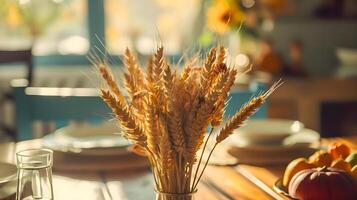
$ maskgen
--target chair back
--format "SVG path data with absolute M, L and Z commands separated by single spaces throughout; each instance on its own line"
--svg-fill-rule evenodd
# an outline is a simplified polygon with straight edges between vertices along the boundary
M 67 125 L 72 121 L 79 121 L 100 122 L 107 117 L 110 110 L 100 98 L 97 89 L 91 88 L 61 88 L 39 87 L 28 87 L 24 84 L 15 83 L 13 87 L 15 99 L 16 111 L 16 118 L 17 140 L 25 140 L 33 138 L 33 124 L 35 121 L 48 122 L 55 122 L 55 128 L 60 128 Z M 233 90 L 230 95 L 230 101 L 226 109 L 225 117 L 231 116 L 255 95 L 265 90 L 266 86 L 260 83 L 252 83 L 248 89 L 244 90 Z M 267 118 L 267 102 L 251 117 L 256 119 Z
M 16 50 L 12 51 L 8 50 L 9 51 L 0 50 L 0 64 L 17 63 L 18 63 L 22 62 L 26 64 L 27 68 L 27 74 L 26 78 L 28 82 L 29 85 L 32 85 L 33 77 L 33 64 L 32 49 L 28 49 L 24 50 Z M 7 101 L 13 101 L 13 95 L 11 92 L 7 91 L 3 94 L 3 98 L 0 98 L 0 109 L 2 109 Z M 10 127 L 0 120 L 0 130 L 1 130 L 7 134 L 12 137 L 16 134 L 12 127 Z
M 230 94 L 229 98 L 230 100 L 227 106 L 225 114 L 225 117 L 229 117 L 234 115 L 239 109 L 253 97 L 266 90 L 267 88 L 265 84 L 257 82 L 252 82 L 254 83 L 251 83 L 248 89 L 241 90 L 237 89 L 233 89 Z M 265 102 L 251 118 L 256 119 L 263 119 L 267 117 L 267 107 L 268 102 Z
M 60 88 L 38 87 L 26 87 L 26 85 L 16 84 L 18 85 L 13 85 L 16 109 L 16 118 L 17 140 L 25 140 L 33 138 L 33 125 L 35 121 L 48 122 L 55 122 L 55 128 L 59 128 L 68 125 L 69 122 L 78 121 L 101 122 L 110 112 L 109 108 L 105 105 L 98 95 L 97 89 L 91 88 Z
M 6 51 L 0 50 L 0 64 L 9 63 L 15 63 L 22 62 L 26 64 L 27 66 L 27 76 L 26 78 L 30 86 L 32 85 L 33 77 L 33 64 L 32 49 L 28 49 L 26 50 Z

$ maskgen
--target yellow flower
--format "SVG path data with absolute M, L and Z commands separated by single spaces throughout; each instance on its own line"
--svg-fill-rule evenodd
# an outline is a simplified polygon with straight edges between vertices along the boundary
M 240 24 L 244 17 L 244 13 L 243 12 L 239 7 L 236 2 L 231 1 L 227 0 L 215 0 L 211 7 L 208 9 L 207 14 L 207 22 L 209 29 L 217 33 L 222 34 L 226 32 L 232 27 L 236 25 Z
M 13 28 L 19 26 L 21 23 L 21 15 L 19 10 L 17 6 L 15 5 L 17 4 L 10 4 L 8 8 L 8 14 L 6 18 L 7 24 L 11 27 Z

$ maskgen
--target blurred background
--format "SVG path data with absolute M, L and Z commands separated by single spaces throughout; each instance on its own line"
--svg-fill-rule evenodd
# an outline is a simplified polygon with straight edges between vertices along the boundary
M 94 49 L 99 54 L 103 53 L 117 69 L 121 67 L 120 57 L 126 47 L 135 50 L 143 66 L 148 55 L 161 43 L 165 46 L 168 59 L 175 64 L 182 57 L 187 58 L 199 49 L 203 56 L 207 49 L 218 44 L 223 44 L 229 48 L 229 62 L 241 67 L 253 66 L 253 71 L 238 80 L 235 90 L 249 97 L 281 77 L 286 83 L 271 97 L 266 107 L 255 117 L 292 119 L 302 121 L 305 126 L 319 131 L 322 137 L 357 135 L 357 1 L 352 0 L 152 0 L 0 0 L 0 141 L 29 139 L 40 137 L 75 120 L 84 120 L 95 121 L 108 115 L 95 90 L 99 83 L 87 58 L 88 52 Z M 237 100 L 230 103 L 237 108 L 242 104 Z

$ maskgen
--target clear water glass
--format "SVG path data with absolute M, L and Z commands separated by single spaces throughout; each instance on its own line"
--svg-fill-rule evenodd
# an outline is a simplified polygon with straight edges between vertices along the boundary
M 17 165 L 18 170 L 17 174 L 18 178 L 16 200 L 53 200 L 52 172 L 53 156 L 53 151 L 46 149 L 30 149 L 28 150 L 20 151 L 16 153 Z

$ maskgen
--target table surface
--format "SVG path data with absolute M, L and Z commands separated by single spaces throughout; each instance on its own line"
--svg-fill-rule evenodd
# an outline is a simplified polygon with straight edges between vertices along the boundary
M 76 200 L 80 199 L 93 200 L 122 200 L 126 199 L 141 200 L 154 199 L 154 195 L 152 182 L 152 178 L 148 170 L 138 170 L 127 172 L 106 172 L 67 173 L 62 173 L 54 172 L 53 181 L 55 200 Z M 286 199 L 273 191 L 272 187 L 275 181 L 282 176 L 285 166 L 253 166 L 240 164 L 236 166 L 208 166 L 203 178 L 197 190 L 196 200 L 217 200 L 221 199 L 226 200 L 234 199 L 247 200 L 260 199 L 258 200 L 273 199 Z M 13 155 L 16 151 L 28 148 L 36 148 L 41 146 L 41 140 L 32 140 L 16 144 L 12 143 L 0 144 L 1 159 L 6 161 L 13 162 Z M 347 138 L 337 138 L 323 139 L 321 143 L 326 144 L 337 141 L 345 143 L 353 149 L 357 151 L 357 137 L 351 137 Z

